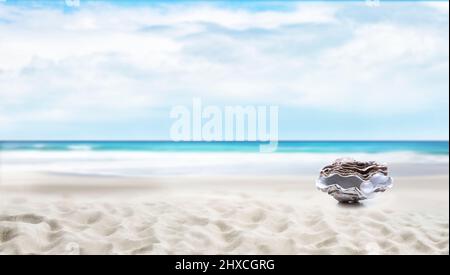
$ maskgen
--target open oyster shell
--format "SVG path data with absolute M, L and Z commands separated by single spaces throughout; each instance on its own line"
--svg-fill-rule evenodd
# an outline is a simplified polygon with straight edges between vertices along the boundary
M 373 161 L 367 162 L 361 162 L 350 159 L 337 159 L 334 163 L 323 168 L 320 173 L 320 177 L 317 179 L 316 184 L 317 188 L 331 195 L 340 202 L 352 203 L 371 198 L 376 194 L 374 193 L 383 192 L 393 186 L 393 179 L 388 176 L 388 170 L 387 166 L 379 164 Z

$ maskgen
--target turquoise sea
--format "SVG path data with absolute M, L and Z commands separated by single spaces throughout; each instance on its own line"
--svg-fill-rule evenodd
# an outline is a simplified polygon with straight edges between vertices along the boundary
M 259 153 L 261 142 L 183 142 L 161 141 L 3 141 L 0 145 L 0 171 L 55 173 L 61 175 L 118 176 L 127 176 L 140 177 L 186 175 L 194 176 L 213 175 L 259 175 L 316 175 L 320 168 L 342 157 L 349 157 L 361 160 L 374 160 L 383 163 L 388 163 L 393 175 L 448 175 L 449 149 L 449 141 L 280 141 L 275 154 Z
M 240 152 L 244 153 L 259 152 L 261 142 L 183 142 L 161 141 L 19 141 L 2 141 L 0 145 L 1 150 L 6 151 L 110 151 L 151 152 Z M 374 153 L 397 152 L 411 152 L 424 154 L 441 155 L 449 155 L 449 141 L 279 141 L 278 146 L 277 153 Z

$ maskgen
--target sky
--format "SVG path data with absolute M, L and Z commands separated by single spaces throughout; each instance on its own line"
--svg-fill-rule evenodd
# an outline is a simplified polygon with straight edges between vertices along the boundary
M 332 2 L 266 1 L 93 1 L 77 0 L 33 1 L 0 0 L 0 140 L 168 140 L 173 119 L 169 116 L 171 108 L 177 105 L 191 106 L 193 98 L 200 98 L 204 105 L 224 106 L 249 105 L 279 106 L 279 139 L 290 140 L 449 140 L 449 2 L 381 1 L 379 5 L 370 5 L 363 1 Z

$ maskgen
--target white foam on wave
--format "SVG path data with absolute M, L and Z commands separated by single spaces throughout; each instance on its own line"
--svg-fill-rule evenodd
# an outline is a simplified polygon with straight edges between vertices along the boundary
M 72 151 L 92 151 L 92 146 L 88 145 L 71 145 L 67 147 L 69 148 L 68 149 Z
M 296 175 L 305 174 L 312 175 L 318 173 L 322 167 L 341 157 L 350 157 L 363 161 L 374 160 L 395 167 L 401 167 L 403 175 L 408 173 L 407 169 L 417 169 L 423 166 L 438 167 L 440 171 L 447 172 L 441 167 L 448 167 L 449 159 L 448 155 L 432 155 L 409 152 L 377 153 L 372 154 L 364 153 L 340 154 L 318 153 L 279 153 L 271 154 L 249 153 L 183 153 L 143 152 L 91 151 L 87 148 L 78 147 L 75 151 L 55 152 L 9 151 L 2 154 L 2 171 L 26 171 L 100 175 L 144 176 L 165 175 L 192 175 L 251 174 L 256 175 L 276 174 Z
M 34 147 L 32 148 L 37 149 L 43 149 L 47 146 L 44 144 L 36 144 L 32 146 Z

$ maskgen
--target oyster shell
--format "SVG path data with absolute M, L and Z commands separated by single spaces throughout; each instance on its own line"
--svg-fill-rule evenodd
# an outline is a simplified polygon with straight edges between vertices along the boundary
M 321 170 L 320 175 L 316 182 L 316 185 L 319 190 L 326 192 L 331 195 L 340 202 L 352 203 L 371 198 L 378 192 L 383 192 L 393 186 L 393 179 L 388 176 L 388 169 L 386 165 L 383 165 L 373 161 L 365 162 L 356 161 L 352 159 L 338 159 L 333 164 L 326 166 Z

